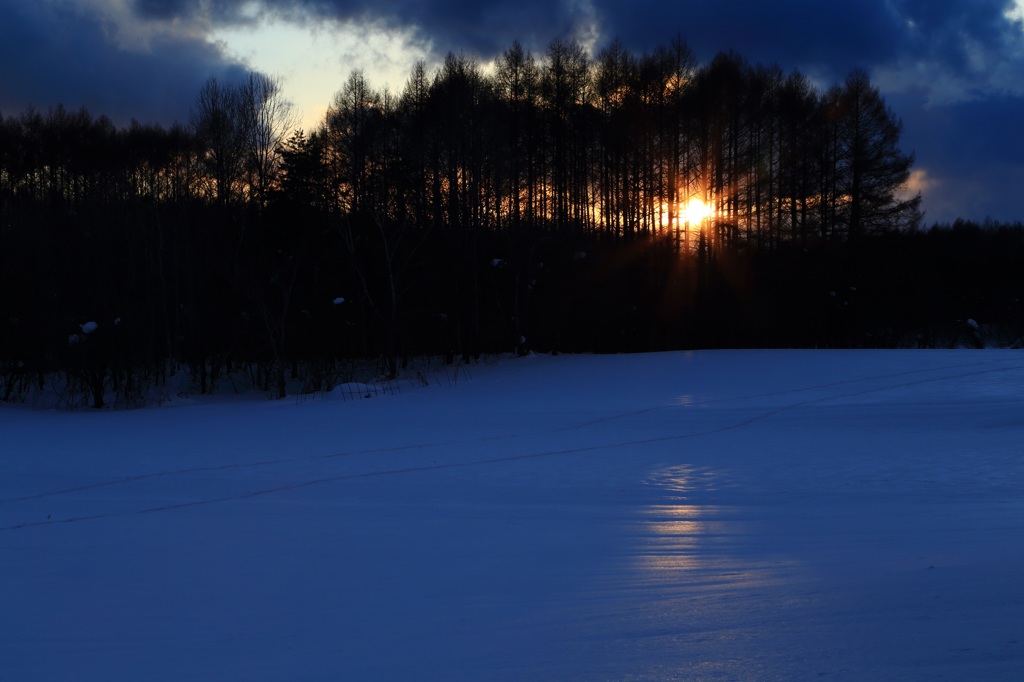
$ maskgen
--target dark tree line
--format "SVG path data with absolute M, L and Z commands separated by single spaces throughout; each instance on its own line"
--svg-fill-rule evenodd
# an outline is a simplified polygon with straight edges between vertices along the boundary
M 616 43 L 591 59 L 577 43 L 556 41 L 538 58 L 514 43 L 490 68 L 453 54 L 432 74 L 419 63 L 399 95 L 376 90 L 359 71 L 348 76 L 316 130 L 294 130 L 278 81 L 256 73 L 241 83 L 208 82 L 198 93 L 187 125 L 115 127 L 108 119 L 61 108 L 0 118 L 0 400 L 18 399 L 54 376 L 73 401 L 134 403 L 182 370 L 202 393 L 243 372 L 272 395 L 284 396 L 292 380 L 308 392 L 329 389 L 356 359 L 375 359 L 384 373 L 396 377 L 409 357 L 429 355 L 454 360 L 507 350 L 618 351 L 733 345 L 885 345 L 933 342 L 941 326 L 982 313 L 994 322 L 1020 322 L 1021 275 L 1003 287 L 1009 299 L 962 287 L 950 292 L 956 304 L 936 304 L 937 295 L 962 278 L 1012 271 L 1021 254 L 1021 228 L 920 231 L 919 198 L 903 194 L 914 158 L 899 148 L 901 124 L 863 71 L 822 93 L 800 74 L 748 63 L 731 52 L 700 66 L 685 43 L 678 41 L 639 56 Z M 980 264 L 982 256 L 998 257 L 996 271 Z

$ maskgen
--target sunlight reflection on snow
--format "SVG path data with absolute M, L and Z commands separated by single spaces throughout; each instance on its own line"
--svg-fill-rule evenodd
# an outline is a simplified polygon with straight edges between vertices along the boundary
M 684 394 L 675 398 L 673 402 L 674 405 L 680 407 L 690 407 L 703 405 L 706 401 L 705 397 L 688 394 Z
M 661 469 L 648 478 L 648 483 L 661 488 L 667 503 L 651 505 L 644 510 L 641 537 L 636 556 L 643 583 L 663 589 L 702 590 L 748 588 L 777 582 L 780 574 L 781 563 L 750 562 L 751 546 L 759 543 L 750 521 L 735 508 L 712 504 L 693 504 L 693 498 L 705 497 L 720 487 L 719 476 L 711 470 L 686 466 L 674 466 Z
M 652 578 L 671 579 L 672 575 L 661 575 L 665 572 L 673 572 L 695 570 L 700 567 L 700 539 L 708 530 L 710 523 L 707 512 L 694 505 L 658 505 L 647 509 L 645 525 L 649 533 L 644 549 L 640 555 L 641 562 L 645 570 L 655 572 Z

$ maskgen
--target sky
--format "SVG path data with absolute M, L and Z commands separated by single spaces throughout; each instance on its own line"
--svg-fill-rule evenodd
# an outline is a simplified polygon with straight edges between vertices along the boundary
M 617 39 L 638 54 L 682 36 L 704 64 L 720 51 L 735 50 L 747 60 L 803 72 L 824 90 L 855 68 L 866 70 L 904 126 L 903 149 L 916 155 L 910 189 L 922 192 L 926 224 L 957 219 L 1016 221 L 1024 218 L 1024 0 L 800 0 L 768 2 L 761 0 L 497 0 L 99 0 L 0 0 L 0 115 L 9 116 L 59 105 L 106 115 L 122 126 L 133 120 L 166 124 L 185 122 L 200 85 L 209 78 L 232 79 L 251 69 L 279 77 L 302 127 L 313 128 L 353 69 L 362 69 L 373 85 L 399 93 L 418 59 L 435 66 L 451 51 L 489 62 L 517 40 L 539 56 L 554 38 L 575 39 L 595 53 Z

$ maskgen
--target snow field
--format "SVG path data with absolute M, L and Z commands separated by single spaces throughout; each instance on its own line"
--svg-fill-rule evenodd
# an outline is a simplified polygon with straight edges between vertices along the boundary
M 1017 680 L 1024 667 L 1024 356 L 1018 351 L 727 351 L 614 356 L 534 356 L 480 364 L 456 387 L 441 383 L 359 401 L 206 402 L 198 400 L 130 412 L 39 412 L 0 405 L 0 679 L 409 680 Z

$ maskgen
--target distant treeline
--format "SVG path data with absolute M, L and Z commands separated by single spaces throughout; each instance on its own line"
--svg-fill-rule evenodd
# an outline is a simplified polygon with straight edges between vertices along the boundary
M 240 83 L 208 82 L 197 95 L 189 122 L 171 127 L 138 124 L 119 128 L 106 118 L 61 108 L 0 118 L 0 400 L 18 400 L 55 378 L 73 402 L 136 404 L 181 370 L 201 393 L 243 372 L 272 395 L 329 389 L 356 360 L 378 362 L 381 373 L 394 378 L 409 357 L 436 356 L 451 361 L 516 350 L 611 352 L 723 346 L 883 346 L 974 342 L 968 318 L 1020 333 L 1024 246 L 1021 225 L 920 227 L 919 198 L 905 192 L 913 158 L 899 149 L 900 122 L 862 71 L 822 93 L 798 73 L 748 63 L 732 52 L 701 65 L 679 40 L 640 57 L 615 44 L 591 59 L 578 44 L 556 41 L 537 59 L 515 43 L 491 68 L 453 54 L 432 74 L 420 63 L 399 95 L 375 90 L 359 71 L 350 75 L 315 131 L 295 131 L 278 81 L 257 73 Z

